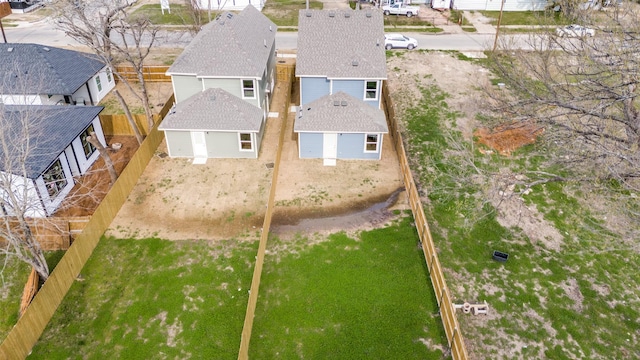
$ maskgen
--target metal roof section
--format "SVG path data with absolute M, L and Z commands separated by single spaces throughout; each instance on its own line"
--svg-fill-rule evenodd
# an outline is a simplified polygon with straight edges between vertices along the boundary
M 71 95 L 100 71 L 105 65 L 97 56 L 81 52 L 34 44 L 5 43 L 0 45 L 0 94 L 28 95 L 39 94 L 64 95 Z
M 387 79 L 384 43 L 384 35 L 383 12 L 378 9 L 369 9 L 357 10 L 345 9 L 343 10 L 300 10 L 299 15 L 296 73 L 297 77 L 308 76 L 325 76 L 329 78 L 351 78 Z
M 28 179 L 35 179 L 43 173 L 59 156 L 93 121 L 104 108 L 100 106 L 67 106 L 45 105 L 4 105 L 0 111 L 0 125 L 6 139 L 10 138 L 20 142 L 20 146 L 9 147 L 7 154 L 0 147 L 0 170 L 9 172 L 19 175 L 23 175 L 22 167 L 24 164 Z M 23 161 L 14 159 L 25 157 Z M 25 151 L 23 145 L 28 146 Z

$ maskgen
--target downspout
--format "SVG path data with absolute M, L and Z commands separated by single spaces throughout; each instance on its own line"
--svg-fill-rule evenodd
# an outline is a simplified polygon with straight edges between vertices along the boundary
M 89 82 L 85 83 L 86 88 L 88 92 L 90 104 L 94 106 L 98 104 L 94 104 L 91 93 L 88 83 Z

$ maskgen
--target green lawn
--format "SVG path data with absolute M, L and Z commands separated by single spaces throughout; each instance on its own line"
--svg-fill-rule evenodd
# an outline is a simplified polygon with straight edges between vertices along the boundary
M 266 16 L 278 26 L 297 26 L 298 22 L 299 10 L 306 8 L 306 0 L 270 0 L 265 3 L 262 13 Z M 323 3 L 316 0 L 309 0 L 309 8 L 314 9 L 323 9 Z
M 272 239 L 269 245 L 251 343 L 251 358 L 298 358 L 301 352 L 305 357 L 343 359 L 364 358 L 441 359 L 446 340 L 418 239 L 409 217 L 404 217 L 389 227 L 366 232 L 355 238 L 340 233 L 315 239 L 319 244 L 309 246 L 307 238 L 288 240 Z M 107 353 L 110 358 L 153 359 L 161 355 L 165 358 L 236 359 L 238 351 L 257 243 L 233 240 L 211 243 L 202 241 L 128 240 L 105 238 L 99 244 L 33 350 L 30 359 L 66 359 L 70 358 L 101 359 Z
M 332 235 L 315 245 L 308 245 L 316 239 L 298 238 L 291 240 L 271 239 L 264 270 L 250 349 L 250 357 L 257 359 L 443 359 L 442 349 L 446 347 L 446 340 L 421 249 L 417 246 L 418 238 L 410 218 L 406 218 L 387 228 L 364 232 L 359 236 L 351 237 L 341 233 Z
M 422 185 L 429 190 L 429 200 L 425 208 L 449 285 L 458 300 L 486 300 L 496 316 L 483 321 L 464 315 L 459 316 L 464 335 L 485 358 L 501 358 L 499 351 L 511 349 L 512 358 L 549 358 L 628 359 L 640 356 L 637 344 L 638 330 L 640 326 L 640 274 L 637 270 L 640 254 L 619 234 L 614 233 L 605 226 L 606 219 L 594 215 L 587 204 L 592 194 L 581 193 L 580 184 L 556 183 L 535 186 L 529 194 L 521 196 L 523 204 L 540 212 L 543 220 L 558 231 L 561 243 L 554 248 L 549 237 L 529 238 L 519 226 L 506 228 L 497 221 L 496 210 L 483 195 L 493 178 L 479 175 L 503 172 L 508 169 L 516 174 L 532 171 L 561 172 L 561 169 L 546 167 L 548 153 L 542 144 L 522 148 L 511 157 L 481 154 L 454 129 L 457 115 L 447 104 L 448 95 L 434 85 L 423 89 L 423 97 L 419 105 L 405 113 L 409 152 Z M 491 259 L 492 249 L 507 252 L 510 256 L 507 263 L 497 263 Z M 611 209 L 617 201 L 629 201 L 623 191 L 611 199 Z M 605 186 L 600 188 L 610 196 L 615 193 Z
M 7 259 L 4 255 L 0 257 L 0 262 L 3 266 L 0 278 L 0 341 L 4 340 L 17 321 L 18 317 L 21 299 L 23 291 L 31 270 L 29 266 L 13 257 Z M 64 254 L 64 251 L 49 251 L 44 253 L 51 272 Z
M 102 239 L 81 273 L 81 277 L 73 285 L 34 349 L 30 359 L 65 359 L 69 358 L 104 359 L 107 353 L 109 358 L 154 359 L 160 356 L 172 358 L 235 359 L 237 355 L 253 269 L 253 264 L 257 243 L 232 240 L 214 243 L 199 241 L 184 241 L 174 242 L 156 239 L 136 240 Z
M 545 11 L 528 11 L 516 12 L 509 11 L 502 14 L 501 25 L 538 25 L 561 24 L 567 23 L 570 20 L 566 20 L 562 15 L 561 12 Z M 491 24 L 496 25 L 499 17 L 500 11 L 480 11 L 484 16 L 492 19 Z

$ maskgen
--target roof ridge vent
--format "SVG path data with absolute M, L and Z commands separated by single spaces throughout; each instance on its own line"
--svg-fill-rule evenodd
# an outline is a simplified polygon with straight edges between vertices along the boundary
M 347 101 L 346 100 L 342 100 L 341 102 L 341 106 L 345 107 L 346 105 L 347 107 Z

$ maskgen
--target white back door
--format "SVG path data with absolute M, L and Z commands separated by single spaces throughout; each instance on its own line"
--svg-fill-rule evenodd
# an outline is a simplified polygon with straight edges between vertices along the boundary
M 337 150 L 337 142 L 338 134 L 334 133 L 325 133 L 323 136 L 323 157 L 325 166 L 336 166 Z
M 205 132 L 191 132 L 192 145 L 193 147 L 194 158 L 207 158 L 207 150 L 205 138 Z

